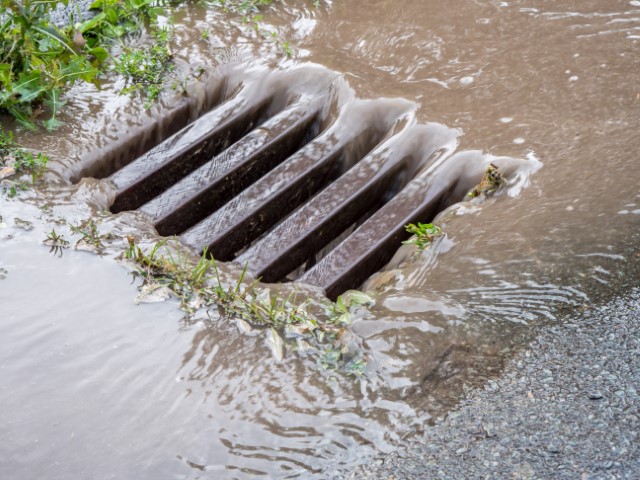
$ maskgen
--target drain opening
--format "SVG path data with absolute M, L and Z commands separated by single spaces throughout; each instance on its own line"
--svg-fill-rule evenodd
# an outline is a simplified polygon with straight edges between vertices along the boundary
M 146 214 L 161 235 L 179 235 L 183 242 L 201 251 L 206 250 L 219 260 L 246 264 L 255 277 L 270 283 L 294 279 L 323 288 L 330 299 L 361 284 L 390 260 L 407 235 L 405 224 L 430 221 L 441 210 L 460 200 L 479 181 L 488 159 L 480 152 L 463 152 L 453 155 L 457 132 L 440 125 L 414 125 L 410 120 L 411 104 L 401 100 L 350 100 L 336 113 L 329 107 L 332 97 L 325 91 L 305 96 L 284 86 L 253 90 L 253 94 L 233 96 L 110 176 L 117 193 L 111 208 L 113 213 L 136 209 Z
M 305 202 L 313 195 L 332 183 L 339 177 L 345 165 L 374 148 L 392 126 L 389 121 L 367 128 L 364 122 L 359 128 L 343 129 L 344 125 L 340 121 L 246 189 L 200 223 L 181 234 L 182 240 L 198 249 L 207 248 L 215 258 L 225 261 L 233 260 L 237 252 L 243 249 Z
M 305 145 L 316 135 L 319 127 L 318 120 L 318 109 L 304 109 L 294 106 L 275 116 L 175 184 L 139 209 L 151 218 L 157 231 L 162 235 L 177 235 L 205 218 L 209 213 L 218 209 L 231 199 Z
M 467 151 L 455 154 L 433 169 L 425 169 L 409 182 L 398 194 L 372 215 L 350 235 L 341 242 L 315 265 L 300 277 L 299 281 L 315 285 L 322 285 L 329 298 L 336 298 L 340 293 L 360 285 L 370 276 L 388 263 L 402 241 L 410 236 L 403 227 L 410 223 L 431 221 L 439 212 L 464 199 L 466 193 L 478 183 L 488 159 L 479 151 Z
M 272 99 L 263 99 L 258 103 L 250 106 L 244 105 L 242 98 L 226 103 L 223 107 L 203 116 L 145 154 L 112 175 L 110 179 L 116 186 L 118 192 L 115 200 L 111 207 L 113 213 L 136 209 L 163 192 L 181 178 L 195 170 L 230 145 L 238 140 L 255 126 L 264 122 Z
M 83 157 L 78 169 L 68 175 L 70 180 L 74 183 L 85 177 L 106 178 L 156 146 L 204 114 L 237 95 L 242 86 L 224 76 L 210 81 L 207 89 L 203 90 L 195 102 L 192 98 L 183 98 L 174 106 L 160 116 L 144 124 L 130 128 L 125 132 L 120 132 L 118 141 L 114 142 L 112 135 L 117 135 L 116 131 L 110 134 L 110 142 L 98 146 L 91 152 Z

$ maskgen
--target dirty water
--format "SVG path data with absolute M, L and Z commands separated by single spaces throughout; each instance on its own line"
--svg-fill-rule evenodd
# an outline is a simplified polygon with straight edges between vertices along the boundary
M 105 183 L 85 178 L 76 187 L 65 180 L 94 149 L 107 147 L 158 114 L 113 93 L 123 86 L 106 79 L 102 92 L 78 87 L 71 93 L 64 125 L 57 134 L 20 134 L 22 143 L 51 153 L 50 187 L 37 195 L 23 193 L 20 200 L 0 199 L 0 268 L 0 476 L 10 478 L 160 478 L 335 477 L 368 460 L 376 450 L 389 451 L 405 437 L 455 406 L 465 391 L 499 374 L 505 361 L 536 331 L 568 308 L 581 308 L 640 283 L 640 161 L 640 67 L 637 52 L 640 35 L 640 3 L 635 1 L 503 1 L 395 2 L 379 1 L 325 3 L 316 8 L 310 2 L 290 1 L 265 13 L 262 28 L 272 29 L 292 44 L 294 57 L 284 59 L 276 47 L 244 27 L 220 30 L 225 15 L 192 7 L 176 14 L 178 68 L 184 75 L 200 66 L 257 65 L 287 69 L 311 62 L 340 73 L 359 98 L 400 97 L 416 104 L 416 121 L 433 122 L 457 130 L 457 150 L 478 149 L 490 154 L 537 161 L 543 165 L 517 195 L 463 205 L 439 219 L 447 235 L 421 255 L 404 246 L 387 268 L 364 285 L 374 291 L 375 306 L 361 311 L 353 326 L 371 359 L 364 381 L 322 374 L 312 360 L 290 356 L 276 363 L 261 337 L 241 334 L 232 322 L 217 317 L 186 320 L 173 302 L 135 306 L 136 289 L 113 248 L 102 257 L 71 248 L 54 257 L 41 242 L 60 217 L 74 223 L 94 215 L 102 228 L 154 237 L 142 215 L 106 213 L 111 194 Z M 191 81 L 192 118 L 212 101 L 206 81 Z M 160 110 L 168 111 L 175 100 L 167 98 Z M 201 31 L 210 30 L 209 40 L 201 40 Z M 15 218 L 32 222 L 32 229 Z

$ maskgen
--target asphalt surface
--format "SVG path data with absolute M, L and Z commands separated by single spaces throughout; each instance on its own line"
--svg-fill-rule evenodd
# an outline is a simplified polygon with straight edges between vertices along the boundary
M 607 304 L 572 314 L 559 324 L 547 328 L 507 366 L 502 376 L 474 392 L 455 411 L 396 452 L 383 456 L 353 472 L 350 478 L 365 479 L 556 479 L 640 479 L 640 290 L 636 289 Z

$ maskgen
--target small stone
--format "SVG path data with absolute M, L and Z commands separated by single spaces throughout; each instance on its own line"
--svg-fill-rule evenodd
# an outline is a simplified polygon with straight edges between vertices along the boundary
M 11 166 L 6 166 L 1 169 L 0 170 L 0 179 L 3 179 L 11 176 L 15 174 L 16 172 L 15 168 Z
M 601 392 L 597 391 L 593 391 L 588 393 L 588 398 L 592 400 L 599 400 L 603 398 L 603 396 Z
M 547 446 L 547 450 L 551 453 L 556 454 L 561 452 L 560 447 L 553 443 L 551 443 Z

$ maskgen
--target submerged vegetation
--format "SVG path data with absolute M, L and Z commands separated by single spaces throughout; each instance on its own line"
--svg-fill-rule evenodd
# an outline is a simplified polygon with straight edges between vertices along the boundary
M 174 246 L 169 246 L 166 239 L 158 242 L 146 253 L 136 243 L 134 237 L 128 236 L 125 257 L 136 265 L 135 276 L 142 279 L 140 299 L 161 289 L 179 299 L 182 308 L 191 316 L 202 309 L 208 313 L 210 307 L 218 308 L 223 315 L 235 320 L 242 331 L 264 330 L 273 354 L 278 359 L 282 359 L 287 350 L 303 352 L 307 354 L 315 355 L 324 368 L 339 370 L 358 375 L 364 372 L 366 363 L 360 350 L 353 345 L 344 343 L 343 333 L 351 321 L 352 312 L 358 307 L 371 302 L 371 298 L 360 292 L 350 292 L 339 298 L 336 303 L 323 305 L 324 316 L 309 312 L 313 306 L 308 298 L 300 301 L 296 292 L 284 296 L 267 288 L 258 288 L 257 281 L 247 284 L 245 280 L 247 265 L 236 282 L 227 285 L 222 281 L 216 261 L 204 252 L 197 262 L 193 262 L 177 242 Z
M 272 5 L 273 0 L 204 0 L 207 4 L 221 7 L 226 11 L 240 14 L 244 24 L 251 25 L 254 30 L 265 38 L 272 41 L 288 57 L 292 56 L 292 50 L 289 42 L 278 37 L 276 32 L 266 30 L 261 26 L 263 18 L 260 12 L 263 7 Z M 318 7 L 318 2 L 316 1 L 313 6 Z
M 0 126 L 0 180 L 17 175 L 27 174 L 31 176 L 31 183 L 33 184 L 43 175 L 48 159 L 43 153 L 34 154 L 15 142 L 12 132 L 5 132 Z M 9 182 L 8 180 L 3 183 L 3 191 L 11 198 L 16 196 L 19 191 L 28 189 L 29 185 L 25 181 Z
M 363 306 L 373 304 L 373 299 L 362 292 L 350 291 L 339 297 L 334 304 L 328 300 L 318 301 L 289 288 L 286 294 L 247 279 L 247 265 L 236 280 L 224 280 L 217 262 L 206 252 L 197 258 L 176 240 L 163 239 L 146 248 L 141 247 L 133 236 L 127 236 L 125 250 L 122 257 L 133 265 L 132 276 L 140 281 L 136 304 L 176 299 L 188 318 L 225 318 L 236 323 L 240 332 L 263 335 L 275 358 L 280 361 L 289 352 L 315 358 L 322 369 L 359 376 L 364 373 L 367 363 L 363 352 L 356 340 L 346 333 L 356 311 Z M 110 232 L 103 233 L 92 218 L 74 225 L 63 220 L 56 222 L 70 229 L 72 235 L 81 237 L 73 243 L 75 249 L 87 248 L 100 254 L 110 245 L 116 245 L 122 238 Z M 50 247 L 50 253 L 61 256 L 73 244 L 54 228 L 47 235 L 43 243 Z

